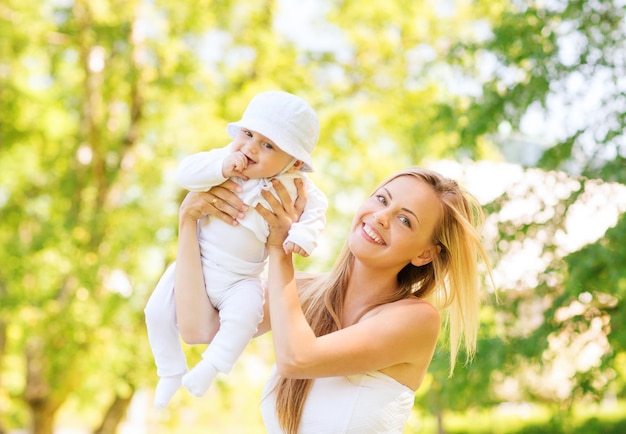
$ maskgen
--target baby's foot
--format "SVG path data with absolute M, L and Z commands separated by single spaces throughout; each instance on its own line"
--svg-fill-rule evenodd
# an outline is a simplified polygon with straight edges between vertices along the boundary
M 184 374 L 177 374 L 179 375 L 161 377 L 159 381 L 155 390 L 154 403 L 155 408 L 162 409 L 166 408 L 169 402 L 182 383 L 182 378 Z
M 182 381 L 183 386 L 196 397 L 200 397 L 205 394 L 218 372 L 214 366 L 206 360 L 201 360 L 193 369 L 183 376 Z

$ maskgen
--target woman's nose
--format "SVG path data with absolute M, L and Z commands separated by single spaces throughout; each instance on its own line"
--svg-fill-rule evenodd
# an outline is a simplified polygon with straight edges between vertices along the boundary
M 373 217 L 375 222 L 383 227 L 387 227 L 388 225 L 388 216 L 386 212 L 381 210 L 374 213 Z

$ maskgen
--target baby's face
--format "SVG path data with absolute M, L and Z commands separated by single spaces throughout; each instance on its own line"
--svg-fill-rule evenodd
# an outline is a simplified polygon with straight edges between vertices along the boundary
M 279 148 L 276 144 L 266 137 L 252 130 L 241 128 L 233 142 L 235 152 L 240 151 L 247 157 L 248 163 L 247 167 L 243 170 L 243 174 L 249 178 L 267 178 L 275 176 L 281 172 L 294 158 Z

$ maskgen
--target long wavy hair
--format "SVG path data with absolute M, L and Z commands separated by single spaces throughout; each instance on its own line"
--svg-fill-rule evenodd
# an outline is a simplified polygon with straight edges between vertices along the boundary
M 423 181 L 432 187 L 439 198 L 442 210 L 441 217 L 434 230 L 432 243 L 440 247 L 440 251 L 431 263 L 417 267 L 409 263 L 399 272 L 397 288 L 394 293 L 379 300 L 360 313 L 359 318 L 375 307 L 410 297 L 416 297 L 428 300 L 445 313 L 445 324 L 448 330 L 448 341 L 450 348 L 450 375 L 453 371 L 458 352 L 463 341 L 466 354 L 466 361 L 470 361 L 475 354 L 480 305 L 478 263 L 480 258 L 488 265 L 487 255 L 481 244 L 481 239 L 478 229 L 483 221 L 483 211 L 475 197 L 455 182 L 433 171 L 419 168 L 411 168 L 396 173 L 383 181 L 374 191 L 401 176 L 411 176 Z M 329 273 L 318 276 L 297 277 L 304 314 L 317 337 L 342 329 L 341 318 L 343 313 L 345 293 L 350 277 L 354 257 L 346 242 L 334 266 Z M 297 434 L 304 404 L 313 380 L 280 378 L 276 387 L 276 409 L 278 421 L 286 434 Z

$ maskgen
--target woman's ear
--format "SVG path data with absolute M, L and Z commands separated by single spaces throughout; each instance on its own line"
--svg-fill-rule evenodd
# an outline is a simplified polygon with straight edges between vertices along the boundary
M 441 250 L 441 246 L 437 245 L 434 245 L 423 251 L 419 256 L 411 260 L 411 264 L 418 267 L 429 263 L 438 255 Z

